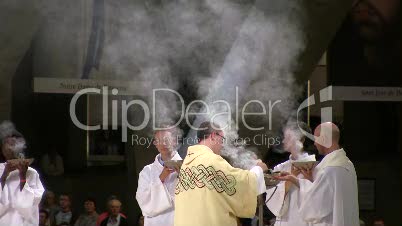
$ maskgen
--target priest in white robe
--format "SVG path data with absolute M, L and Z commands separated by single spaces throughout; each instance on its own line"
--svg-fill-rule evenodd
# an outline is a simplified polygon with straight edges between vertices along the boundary
M 21 134 L 20 134 L 14 129 L 12 124 L 8 124 L 12 127 L 6 128 L 3 127 L 7 124 L 2 123 L 0 126 L 1 157 L 4 162 L 0 163 L 1 186 L 0 197 L 0 226 L 35 226 L 39 225 L 39 206 L 44 190 L 37 171 L 29 166 L 29 161 L 22 159 L 17 159 L 18 157 L 22 158 L 25 145 L 25 141 Z
M 327 122 L 322 124 L 316 128 L 314 134 L 315 140 L 315 144 L 320 154 L 325 155 L 322 161 L 314 170 L 315 172 L 302 170 L 302 173 L 306 179 L 301 179 L 287 173 L 282 174 L 278 179 L 292 182 L 299 191 L 300 202 L 299 211 L 303 219 L 314 226 L 359 226 L 359 212 L 358 201 L 357 178 L 354 166 L 347 156 L 345 151 L 339 145 L 340 132 L 338 128 L 335 124 Z
M 266 201 L 267 206 L 276 217 L 275 226 L 308 226 L 308 223 L 301 218 L 298 207 L 300 203 L 299 196 L 299 191 L 293 186 L 291 186 L 291 182 L 286 182 L 282 181 L 278 185 L 267 190 Z M 310 155 L 304 151 L 303 144 L 305 140 L 305 137 L 296 124 L 290 122 L 284 129 L 283 149 L 290 153 L 289 160 L 274 167 L 274 172 L 278 172 L 278 171 L 291 173 L 298 178 L 304 178 L 300 171 L 291 165 L 295 161 L 315 161 L 315 155 Z M 304 131 L 311 133 L 311 130 L 306 123 L 301 122 L 299 125 Z
M 177 180 L 177 173 L 175 169 L 171 169 L 163 165 L 166 160 L 181 160 L 181 158 L 175 150 L 177 140 L 174 136 L 173 130 L 160 130 L 155 132 L 154 137 L 154 144 L 159 152 L 159 153 L 155 158 L 154 162 L 144 167 L 139 176 L 138 186 L 136 194 L 136 198 L 144 217 L 144 226 L 173 226 L 174 218 L 174 197 L 175 187 Z

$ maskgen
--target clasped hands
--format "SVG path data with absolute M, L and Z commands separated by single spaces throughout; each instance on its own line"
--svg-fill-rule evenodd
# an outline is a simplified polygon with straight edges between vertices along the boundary
M 281 171 L 279 175 L 273 177 L 277 180 L 289 182 L 295 184 L 298 188 L 299 186 L 299 179 L 296 177 L 301 173 L 304 177 L 304 178 L 312 182 L 313 182 L 313 169 L 307 168 L 297 168 L 293 166 L 292 165 L 291 173 L 287 172 Z
M 162 183 L 163 183 L 168 176 L 172 173 L 174 172 L 178 172 L 178 173 L 180 172 L 180 168 L 175 168 L 173 169 L 166 166 L 165 165 L 159 177 Z

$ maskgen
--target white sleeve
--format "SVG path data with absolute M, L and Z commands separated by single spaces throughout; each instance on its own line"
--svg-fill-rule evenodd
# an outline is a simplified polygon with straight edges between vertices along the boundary
M 8 191 L 8 187 L 6 183 L 4 186 L 4 188 L 1 188 L 1 184 L 0 187 L 1 190 L 0 195 L 0 216 L 4 216 L 3 215 L 8 209 L 7 205 L 9 205 Z
M 322 219 L 330 214 L 333 210 L 333 189 L 330 182 L 329 177 L 326 172 L 324 172 L 318 176 L 318 177 L 313 183 L 308 180 L 304 179 L 299 179 L 300 189 L 299 191 L 300 203 L 299 211 L 303 219 L 308 222 L 315 223 L 319 222 Z
M 285 201 L 289 201 L 290 200 L 286 199 L 285 188 L 285 182 L 281 182 L 276 186 L 267 190 L 266 203 L 267 206 L 270 210 L 275 216 L 280 217 L 287 211 L 287 208 L 283 208 L 288 206 L 289 205 L 285 205 Z M 274 171 L 282 171 L 283 169 L 280 164 L 274 168 Z
M 151 174 L 150 170 L 146 170 L 146 168 L 141 172 L 139 176 L 138 186 L 136 194 L 136 198 L 144 216 L 149 217 L 154 217 L 160 214 L 169 209 L 174 207 L 172 198 L 164 184 L 160 181 L 159 177 L 151 178 Z
M 258 166 L 255 166 L 249 170 L 254 173 L 257 177 L 257 193 L 258 195 L 262 194 L 266 192 L 266 188 L 265 183 L 264 176 L 262 168 Z
M 22 190 L 20 190 L 20 186 L 18 185 L 14 187 L 8 186 L 8 191 L 9 195 L 8 200 L 11 205 L 11 207 L 18 211 L 26 221 L 35 224 L 39 224 L 39 204 L 41 200 L 44 190 L 44 188 L 40 180 L 39 175 L 36 171 L 30 169 L 27 173 L 27 180 Z
M 267 206 L 274 215 L 278 217 L 283 216 L 283 214 L 288 210 L 283 208 L 283 207 L 288 206 L 285 203 L 286 194 L 285 193 L 285 182 L 281 182 L 275 187 L 271 188 L 267 190 L 266 203 Z

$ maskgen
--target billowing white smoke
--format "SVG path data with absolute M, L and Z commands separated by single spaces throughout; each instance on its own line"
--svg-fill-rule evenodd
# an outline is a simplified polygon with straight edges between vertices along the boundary
M 9 121 L 3 121 L 0 125 L 0 139 L 2 140 L 7 137 L 11 136 L 16 131 L 15 127 L 13 123 Z
M 24 138 L 22 136 L 20 137 L 12 137 L 17 133 L 19 134 L 16 129 L 13 123 L 9 121 L 3 121 L 0 125 L 0 140 L 2 143 L 0 146 L 7 144 L 8 148 L 13 152 L 15 158 L 25 158 L 24 151 L 26 147 L 26 143 Z
M 300 93 L 300 87 L 296 86 L 293 73 L 297 64 L 299 56 L 304 47 L 303 21 L 304 11 L 300 1 L 288 0 L 259 0 L 255 2 L 240 0 L 184 0 L 162 1 L 157 0 L 133 1 L 120 0 L 116 1 L 105 1 L 105 38 L 100 69 L 95 78 L 104 79 L 134 80 L 144 82 L 137 92 L 148 100 L 149 104 L 153 102 L 152 89 L 165 88 L 176 90 L 185 82 L 198 88 L 198 98 L 209 103 L 220 99 L 228 102 L 233 113 L 236 106 L 235 90 L 238 86 L 240 106 L 250 99 L 258 100 L 267 105 L 270 100 L 282 100 L 275 108 L 275 125 L 288 118 Z M 172 94 L 164 93 L 156 97 L 156 115 L 161 123 L 175 122 L 181 112 L 181 102 Z M 210 119 L 214 114 L 228 110 L 224 105 L 211 105 L 211 115 L 204 118 L 197 118 L 193 124 L 197 126 L 204 120 Z M 236 127 L 225 128 L 225 133 L 229 140 L 234 140 L 238 136 Z M 226 116 L 215 117 L 215 122 L 224 126 L 229 123 Z M 77 15 L 64 15 L 63 19 L 77 18 Z M 194 131 L 190 131 L 188 137 L 195 137 Z
M 250 169 L 257 164 L 258 157 L 256 153 L 257 152 L 256 148 L 250 148 L 246 149 L 244 145 L 234 145 L 230 144 L 225 146 L 221 151 L 221 155 L 227 158 L 231 165 L 238 168 L 245 169 L 249 170 Z
M 303 144 L 301 141 L 301 139 L 303 136 L 301 132 L 298 129 L 290 127 L 286 127 L 283 131 L 284 136 L 283 145 L 283 149 L 287 149 L 285 150 L 275 149 L 276 152 L 281 153 L 287 152 L 291 152 L 293 156 L 297 158 L 299 156 L 302 154 Z
M 278 105 L 279 117 L 275 119 L 280 122 L 286 119 L 293 113 L 294 105 L 300 94 L 301 88 L 296 85 L 293 72 L 297 63 L 297 59 L 304 46 L 304 41 L 301 23 L 303 11 L 296 1 L 265 1 L 256 3 L 256 6 L 251 8 L 250 12 L 242 26 L 237 38 L 233 44 L 220 70 L 210 78 L 201 80 L 199 87 L 200 93 L 208 103 L 218 100 L 224 100 L 230 104 L 231 110 L 236 108 L 236 86 L 243 103 L 248 100 L 257 100 L 267 104 L 270 100 L 280 100 L 282 104 Z M 226 126 L 234 123 L 227 121 L 226 115 L 215 117 L 217 113 L 227 111 L 227 107 L 220 105 L 210 104 L 210 116 L 196 118 L 195 126 L 203 121 L 212 119 L 218 124 Z M 237 158 L 242 155 L 243 162 L 254 163 L 255 155 L 246 151 L 244 146 L 234 147 L 230 145 L 223 154 L 230 158 Z M 230 140 L 235 140 L 237 136 L 237 128 L 228 126 L 225 130 L 225 136 Z M 251 167 L 241 164 L 243 169 Z M 194 136 L 190 131 L 189 137 Z
M 148 8 L 126 5 L 117 5 L 120 17 L 114 18 L 120 30 L 116 30 L 114 40 L 105 47 L 105 61 L 112 69 L 114 76 L 122 77 L 135 74 L 136 79 L 147 81 L 139 92 L 148 97 L 152 97 L 150 90 L 157 88 L 168 88 L 177 90 L 181 82 L 190 81 L 198 87 L 198 98 L 210 104 L 210 116 L 196 118 L 193 125 L 198 126 L 202 121 L 209 120 L 218 113 L 228 111 L 227 105 L 211 104 L 215 100 L 225 100 L 233 112 L 236 108 L 236 86 L 239 93 L 241 107 L 247 100 L 257 100 L 267 105 L 270 101 L 281 100 L 275 109 L 276 117 L 276 126 L 289 117 L 300 94 L 300 88 L 295 83 L 293 71 L 297 65 L 298 56 L 304 47 L 304 37 L 302 24 L 304 11 L 297 1 L 286 0 L 276 1 L 259 0 L 253 5 L 227 0 L 214 1 L 210 0 L 184 1 L 179 0 L 157 4 L 150 3 Z M 158 95 L 156 99 L 156 116 L 165 122 L 174 122 L 181 110 L 177 97 L 170 95 Z M 233 121 L 228 121 L 227 115 L 223 114 L 213 118 L 215 123 L 225 127 L 225 136 L 232 141 L 238 137 L 236 126 L 227 127 L 228 124 L 233 125 Z M 225 149 L 234 152 L 230 156 L 236 158 L 241 154 L 244 161 L 251 164 L 254 160 L 254 154 L 242 154 L 247 152 L 244 146 L 229 146 Z M 194 140 L 195 134 L 193 130 L 187 135 Z M 186 149 L 188 141 L 185 141 L 182 150 Z M 250 168 L 241 164 L 245 168 Z
M 145 5 L 129 3 L 122 1 L 118 1 L 108 6 L 116 15 L 108 20 L 113 26 L 107 34 L 106 43 L 102 57 L 103 68 L 110 73 L 101 76 L 123 79 L 134 79 L 142 82 L 143 86 L 137 92 L 148 99 L 149 105 L 153 102 L 152 90 L 162 88 L 177 90 L 184 81 L 193 84 L 196 80 L 208 76 L 213 68 L 221 67 L 222 59 L 236 36 L 236 30 L 250 6 L 247 4 L 223 0 L 218 1 L 200 0 L 180 1 L 146 1 Z M 180 115 L 182 104 L 174 94 L 166 92 L 161 92 L 156 97 L 156 117 L 163 123 L 175 122 Z

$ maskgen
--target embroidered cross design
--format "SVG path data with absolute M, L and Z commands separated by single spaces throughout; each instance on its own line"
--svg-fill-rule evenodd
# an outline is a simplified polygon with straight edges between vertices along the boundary
M 186 191 L 189 189 L 201 188 L 206 187 L 211 190 L 215 190 L 219 193 L 224 192 L 230 196 L 235 195 L 236 191 L 235 187 L 236 183 L 234 176 L 230 175 L 225 175 L 221 170 L 216 170 L 211 166 L 206 167 L 201 164 L 190 168 L 180 169 L 179 180 L 176 186 L 175 194 L 179 194 L 181 192 Z

